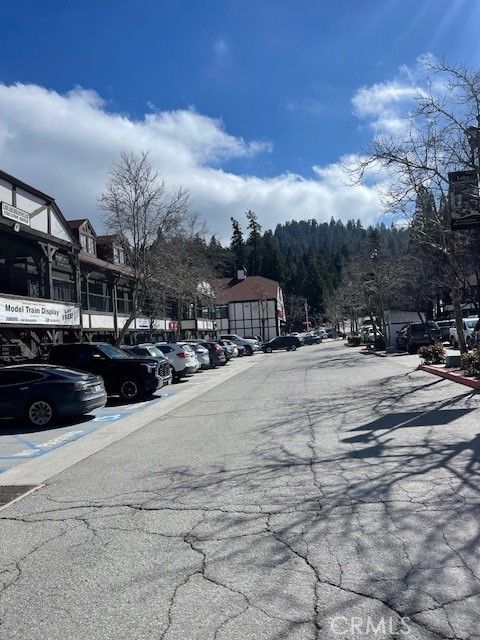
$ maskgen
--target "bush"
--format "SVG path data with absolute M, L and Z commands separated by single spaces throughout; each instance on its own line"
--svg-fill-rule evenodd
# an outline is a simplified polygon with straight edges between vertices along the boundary
M 347 340 L 349 346 L 360 346 L 362 343 L 362 337 L 358 335 L 352 335 L 354 336 L 349 336 Z
M 441 364 L 445 362 L 445 349 L 442 343 L 437 342 L 432 345 L 426 346 L 421 347 L 418 352 L 420 357 L 425 363 L 430 364 Z
M 461 365 L 466 374 L 471 376 L 480 377 L 480 349 L 477 348 L 470 352 L 461 355 Z

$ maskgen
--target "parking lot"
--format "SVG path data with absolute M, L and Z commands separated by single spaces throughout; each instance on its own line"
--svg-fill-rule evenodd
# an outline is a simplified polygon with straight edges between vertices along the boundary
M 189 394 L 202 393 L 202 389 L 216 380 L 220 383 L 224 380 L 226 374 L 230 375 L 244 370 L 263 357 L 263 354 L 257 354 L 251 358 L 236 359 L 220 370 L 205 370 L 183 379 L 181 382 L 162 388 L 145 401 L 136 403 L 125 403 L 116 397 L 109 398 L 107 405 L 89 414 L 44 430 L 34 429 L 9 421 L 3 421 L 0 425 L 0 474 L 22 463 L 48 454 L 82 438 L 86 438 L 99 430 L 118 423 L 133 415 L 152 409 L 157 405 L 163 412 L 171 400 L 182 395 L 188 390 Z

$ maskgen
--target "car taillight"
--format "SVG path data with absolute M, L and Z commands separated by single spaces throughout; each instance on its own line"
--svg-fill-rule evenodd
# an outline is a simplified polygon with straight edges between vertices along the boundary
M 219 345 L 215 345 L 215 349 L 217 353 L 223 353 L 223 349 Z
M 183 359 L 187 358 L 187 354 L 184 352 L 179 353 L 181 352 L 177 353 L 177 356 L 182 359 Z

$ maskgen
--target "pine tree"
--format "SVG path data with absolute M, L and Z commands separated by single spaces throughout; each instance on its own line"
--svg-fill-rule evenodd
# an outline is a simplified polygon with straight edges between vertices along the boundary
M 249 230 L 249 235 L 246 243 L 247 249 L 247 271 L 252 275 L 257 275 L 260 273 L 262 264 L 261 247 L 261 226 L 256 215 L 253 211 L 249 210 L 246 213 L 246 217 L 248 221 L 247 227 Z
M 231 243 L 230 247 L 236 262 L 236 267 L 244 266 L 246 261 L 246 254 L 245 243 L 243 238 L 243 234 L 242 230 L 238 221 L 232 217 L 231 220 L 232 226 L 232 230 Z

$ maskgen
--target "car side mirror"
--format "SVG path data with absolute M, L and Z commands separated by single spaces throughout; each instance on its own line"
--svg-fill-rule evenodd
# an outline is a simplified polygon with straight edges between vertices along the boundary
M 93 359 L 98 360 L 102 360 L 105 358 L 100 354 L 96 353 L 95 352 L 92 356 Z

